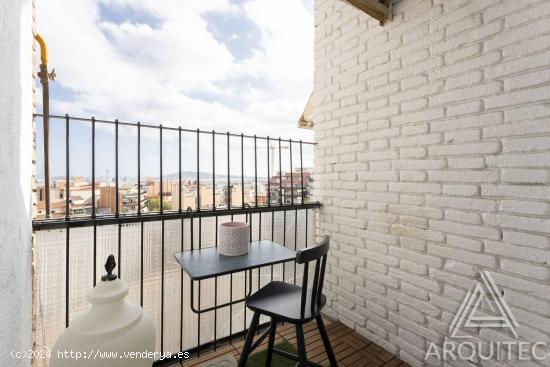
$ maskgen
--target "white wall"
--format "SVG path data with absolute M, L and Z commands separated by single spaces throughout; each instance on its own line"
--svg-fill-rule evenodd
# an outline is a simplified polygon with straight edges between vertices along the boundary
M 32 95 L 33 91 L 32 64 L 32 4 L 30 0 L 2 0 L 0 4 L 0 91 L 0 364 L 8 366 L 30 366 L 30 359 L 11 360 L 10 351 L 28 350 L 32 348 L 31 242 L 32 146 Z
M 316 0 L 315 87 L 319 102 L 314 119 L 316 146 L 315 197 L 324 204 L 319 218 L 320 233 L 332 235 L 332 249 L 327 279 L 331 302 L 327 312 L 413 365 L 421 365 L 429 342 L 441 343 L 448 332 L 449 324 L 466 293 L 479 278 L 478 269 L 490 270 L 519 323 L 520 340 L 550 342 L 550 1 L 394 0 L 394 20 L 381 27 L 377 21 L 341 0 Z M 482 330 L 473 336 L 487 342 L 504 336 L 499 331 Z

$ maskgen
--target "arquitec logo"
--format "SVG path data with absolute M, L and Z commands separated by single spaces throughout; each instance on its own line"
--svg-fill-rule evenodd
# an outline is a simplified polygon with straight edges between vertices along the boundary
M 449 327 L 449 337 L 445 338 L 443 345 L 439 348 L 434 342 L 430 343 L 425 356 L 425 360 L 434 358 L 441 361 L 455 361 L 460 360 L 474 362 L 481 360 L 511 361 L 518 360 L 544 360 L 548 358 L 547 346 L 546 342 L 529 342 L 517 340 L 518 336 L 517 332 L 518 324 L 503 296 L 488 271 L 480 271 L 480 278 L 475 287 L 468 291 Z M 483 341 L 478 338 L 474 341 L 469 341 L 475 337 L 464 332 L 464 328 L 496 328 L 509 330 L 516 340 L 510 341 Z M 492 315 L 484 314 L 480 309 L 481 304 L 486 304 Z
M 473 290 L 469 290 L 450 325 L 449 331 L 450 337 L 457 338 L 470 338 L 471 336 L 467 334 L 459 335 L 460 329 L 464 327 L 497 328 L 505 328 L 510 330 L 517 339 L 516 328 L 519 326 L 510 309 L 497 287 L 488 271 L 480 271 L 480 274 L 482 282 L 478 282 Z M 480 306 L 484 300 L 491 310 L 497 316 L 481 315 L 477 315 Z

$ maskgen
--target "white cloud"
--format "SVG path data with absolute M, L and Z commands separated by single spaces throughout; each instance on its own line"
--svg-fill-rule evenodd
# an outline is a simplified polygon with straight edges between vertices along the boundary
M 294 0 L 281 0 L 277 1 L 263 0 L 254 0 L 244 4 L 244 10 L 247 17 L 252 20 L 261 31 L 261 49 L 255 53 L 253 57 L 245 62 L 246 68 L 252 71 L 269 82 L 272 88 L 282 96 L 291 97 L 304 97 L 304 88 L 309 93 L 312 87 L 313 53 L 313 24 L 312 15 L 304 7 L 302 2 Z
M 307 139 L 312 138 L 310 133 L 296 128 L 297 121 L 312 88 L 313 52 L 313 15 L 298 0 L 255 0 L 236 5 L 228 0 L 165 1 L 143 0 L 53 0 L 38 2 L 38 29 L 49 44 L 50 65 L 56 68 L 59 83 L 66 93 L 50 104 L 54 112 L 106 118 L 118 118 L 135 121 L 171 123 L 191 128 L 200 128 Z M 245 17 L 259 29 L 260 41 L 248 58 L 238 61 L 228 48 L 211 34 L 204 16 L 213 11 L 223 15 Z M 101 16 L 100 3 L 121 13 L 130 9 L 155 21 L 149 22 L 113 21 Z M 231 35 L 240 36 L 237 28 Z

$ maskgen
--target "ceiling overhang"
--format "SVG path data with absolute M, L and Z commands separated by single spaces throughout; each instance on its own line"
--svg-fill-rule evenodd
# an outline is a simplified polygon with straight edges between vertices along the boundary
M 391 20 L 391 0 L 344 0 L 357 8 L 363 11 L 372 17 L 380 21 L 380 24 L 383 25 L 386 21 Z
M 315 109 L 315 104 L 314 93 L 311 93 L 303 112 L 298 122 L 298 128 L 312 129 L 314 125 L 313 120 L 314 113 Z

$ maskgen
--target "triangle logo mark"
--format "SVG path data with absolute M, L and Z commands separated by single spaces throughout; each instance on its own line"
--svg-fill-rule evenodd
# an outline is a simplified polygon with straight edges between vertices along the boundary
M 460 329 L 466 327 L 491 328 L 508 328 L 517 339 L 516 328 L 519 326 L 510 309 L 488 271 L 480 271 L 481 281 L 478 281 L 475 287 L 467 293 L 449 327 L 450 336 L 454 338 L 468 338 L 472 336 L 464 333 L 459 334 Z M 486 303 L 491 311 L 497 315 L 478 315 L 478 310 L 483 301 Z

